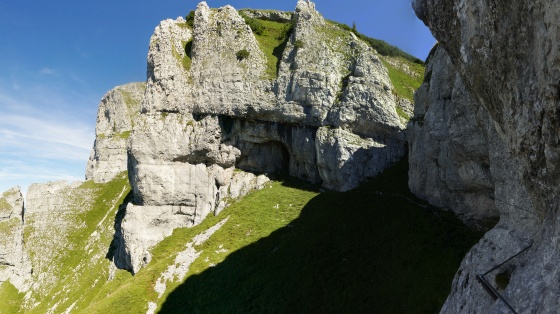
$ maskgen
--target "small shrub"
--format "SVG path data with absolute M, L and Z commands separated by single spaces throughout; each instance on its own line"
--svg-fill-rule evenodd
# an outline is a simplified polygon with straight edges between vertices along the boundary
M 293 20 L 288 23 L 285 24 L 282 28 L 279 33 L 276 37 L 277 40 L 282 41 L 287 40 L 291 35 L 295 26 L 295 20 Z
M 245 49 L 241 49 L 243 50 L 239 50 L 236 54 L 237 59 L 240 61 L 244 59 L 249 57 L 250 53 L 250 52 Z
M 190 11 L 188 15 L 186 17 L 186 24 L 192 28 L 194 24 L 194 21 L 195 11 Z
M 297 50 L 298 49 L 304 48 L 304 42 L 300 40 L 296 40 L 294 44 L 294 46 Z
M 251 18 L 241 13 L 240 15 L 242 16 L 245 21 L 246 24 L 249 25 L 253 33 L 257 34 L 258 35 L 263 35 L 265 30 L 265 28 L 261 22 L 257 19 Z

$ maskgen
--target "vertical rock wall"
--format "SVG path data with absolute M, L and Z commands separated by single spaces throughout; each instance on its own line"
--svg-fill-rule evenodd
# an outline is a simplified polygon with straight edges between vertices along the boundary
M 417 0 L 412 3 L 416 13 L 427 25 L 449 55 L 450 60 L 477 108 L 485 108 L 494 130 L 489 134 L 490 169 L 493 174 L 496 205 L 500 213 L 500 223 L 492 230 L 469 252 L 456 276 L 451 293 L 441 312 L 448 313 L 506 313 L 511 311 L 501 299 L 493 300 L 475 279 L 475 275 L 486 271 L 532 244 L 530 249 L 510 262 L 486 276 L 518 313 L 557 313 L 560 307 L 559 286 L 560 275 L 558 242 L 560 238 L 558 223 L 559 197 L 559 143 L 560 126 L 558 122 L 560 65 L 559 35 L 560 25 L 560 5 L 552 1 L 469 1 Z

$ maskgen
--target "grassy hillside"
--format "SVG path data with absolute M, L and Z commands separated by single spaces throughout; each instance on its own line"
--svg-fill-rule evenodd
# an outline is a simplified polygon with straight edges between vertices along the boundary
M 0 299 L 5 302 L 0 313 L 28 313 L 63 312 L 71 307 L 73 313 L 146 313 L 150 302 L 162 313 L 192 312 L 197 313 L 264 313 L 304 312 L 309 313 L 359 312 L 400 313 L 429 313 L 438 311 L 448 294 L 453 276 L 463 256 L 482 234 L 468 229 L 451 214 L 429 206 L 415 199 L 406 188 L 407 162 L 402 162 L 359 188 L 346 193 L 320 192 L 318 187 L 290 178 L 273 181 L 262 190 L 252 193 L 215 217 L 210 217 L 197 227 L 179 229 L 152 250 L 153 261 L 135 276 L 126 271 L 112 269 L 110 261 L 105 258 L 111 239 L 116 208 L 112 204 L 124 202 L 123 189 L 129 191 L 124 177 L 104 185 L 84 184 L 81 189 L 95 189 L 95 205 L 79 217 L 88 226 L 71 234 L 74 250 L 69 250 L 56 261 L 60 276 L 59 280 L 41 299 L 36 308 L 26 311 L 22 310 L 23 298 L 9 283 L 0 284 Z M 199 256 L 190 264 L 182 264 L 177 257 L 195 237 L 220 222 L 225 223 L 208 240 L 192 247 Z M 186 268 L 186 281 L 174 275 L 166 281 L 167 288 L 160 298 L 155 289 L 163 273 L 170 268 Z M 107 213 L 110 219 L 102 219 Z
M 449 291 L 453 275 L 466 251 L 479 239 L 481 233 L 469 230 L 451 214 L 431 207 L 415 199 L 408 191 L 406 185 L 406 161 L 355 190 L 343 193 L 320 192 L 318 187 L 290 178 L 271 182 L 265 189 L 252 193 L 215 217 L 209 217 L 199 226 L 177 230 L 154 249 L 152 262 L 135 276 L 126 271 L 112 270 L 109 260 L 105 259 L 113 231 L 112 225 L 116 209 L 110 206 L 109 219 L 103 220 L 109 203 L 124 201 L 121 192 L 128 185 L 121 179 L 106 185 L 87 184 L 81 188 L 96 188 L 96 205 L 80 218 L 90 226 L 71 234 L 74 248 L 57 260 L 60 277 L 56 285 L 43 296 L 38 306 L 25 313 L 44 313 L 52 309 L 59 313 L 71 308 L 73 313 L 146 313 L 150 302 L 163 313 L 191 312 L 195 313 L 330 312 L 428 313 L 438 311 Z M 190 264 L 183 264 L 176 258 L 195 237 L 227 218 L 223 226 L 206 241 L 192 247 L 199 256 Z M 23 296 L 6 283 L 0 286 L 0 298 L 9 304 L 0 313 L 24 313 L 19 307 Z M 166 283 L 167 288 L 160 298 L 155 290 L 161 276 L 169 268 L 189 267 L 184 281 L 173 275 Z M 100 245 L 89 245 L 96 230 Z
M 396 95 L 409 101 L 414 102 L 414 92 L 419 88 L 423 81 L 425 68 L 422 64 L 415 63 L 401 57 L 382 57 L 382 61 L 386 68 L 388 69 L 389 77 L 395 89 L 394 91 Z
M 38 285 L 23 303 L 28 307 L 34 307 L 24 313 L 45 313 L 49 311 L 62 312 L 70 308 L 76 311 L 87 307 L 99 292 L 101 288 L 108 280 L 111 264 L 105 257 L 114 232 L 114 219 L 119 206 L 124 200 L 130 190 L 126 174 L 123 173 L 110 183 L 98 185 L 89 180 L 76 188 L 60 193 L 59 197 L 64 198 L 67 205 L 64 209 L 56 209 L 53 214 L 27 215 L 25 225 L 25 242 L 33 267 L 33 281 Z
M 432 313 L 438 311 L 448 294 L 453 276 L 467 250 L 483 235 L 468 229 L 453 215 L 422 203 L 410 194 L 406 186 L 406 161 L 388 170 L 384 174 L 353 191 L 342 193 L 329 192 L 319 193 L 316 187 L 291 179 L 273 183 L 272 187 L 252 194 L 225 212 L 230 218 L 225 226 L 201 248 L 209 254 L 198 259 L 190 270 L 188 279 L 170 293 L 161 307 L 161 313 L 191 312 L 196 313 L 338 313 L 346 312 L 375 313 Z M 216 254 L 222 246 L 228 250 L 228 254 Z

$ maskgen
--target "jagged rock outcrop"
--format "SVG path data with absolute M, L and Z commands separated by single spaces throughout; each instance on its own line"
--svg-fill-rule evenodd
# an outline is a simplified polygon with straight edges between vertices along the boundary
M 31 283 L 31 267 L 28 255 L 24 247 L 23 229 L 24 209 L 24 201 L 19 187 L 15 187 L 3 192 L 0 198 L 0 284 L 5 281 L 9 281 L 21 292 L 27 291 Z
M 511 309 L 501 300 L 493 300 L 475 279 L 477 274 L 481 274 L 532 244 L 530 249 L 488 275 L 489 282 L 498 289 L 508 303 L 519 313 L 557 313 L 560 308 L 560 287 L 558 283 L 560 275 L 558 242 L 560 238 L 558 223 L 559 195 L 559 136 L 558 109 L 560 69 L 558 44 L 560 5 L 551 1 L 514 2 L 498 1 L 488 2 L 425 0 L 413 1 L 415 12 L 429 27 L 448 54 L 454 68 L 471 97 L 476 108 L 484 107 L 495 130 L 489 142 L 491 172 L 494 178 L 496 206 L 500 203 L 500 223 L 485 236 L 468 254 L 454 280 L 451 293 L 442 309 L 443 313 L 509 313 Z
M 135 120 L 140 113 L 140 105 L 144 95 L 145 89 L 145 83 L 131 83 L 125 85 L 116 87 L 103 96 L 98 108 L 96 127 L 96 137 L 86 169 L 86 181 L 91 179 L 98 183 L 103 183 L 111 181 L 116 175 L 127 169 L 127 143 Z
M 397 115 L 395 99 L 387 71 L 373 49 L 350 33 L 323 19 L 310 1 L 299 1 L 292 19 L 294 27 L 283 45 L 278 46 L 275 51 L 286 45 L 279 58 L 275 75 L 271 73 L 268 58 L 250 27 L 231 5 L 213 11 L 202 1 L 194 13 L 193 29 L 185 19 L 163 21 L 156 29 L 150 41 L 147 88 L 140 116 L 131 136 L 128 170 L 135 198 L 123 221 L 120 250 L 115 260 L 132 262 L 126 267 L 137 271 L 148 259 L 147 250 L 173 227 L 196 224 L 209 214 L 219 212 L 231 197 L 234 184 L 243 185 L 239 197 L 252 189 L 261 187 L 265 179 L 233 171 L 239 169 L 257 173 L 268 173 L 280 171 L 334 190 L 344 191 L 355 187 L 366 178 L 374 176 L 403 156 L 406 150 L 403 124 Z M 284 22 L 283 13 L 264 17 L 252 13 L 251 17 Z M 166 223 L 157 227 L 156 219 Z

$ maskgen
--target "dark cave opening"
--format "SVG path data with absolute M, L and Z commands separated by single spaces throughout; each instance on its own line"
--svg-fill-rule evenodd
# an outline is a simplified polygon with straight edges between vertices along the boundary
M 242 154 L 235 167 L 246 171 L 260 173 L 284 173 L 289 174 L 290 170 L 290 154 L 288 150 L 281 142 L 275 141 L 267 141 L 269 142 L 259 143 L 245 142 L 241 150 Z

